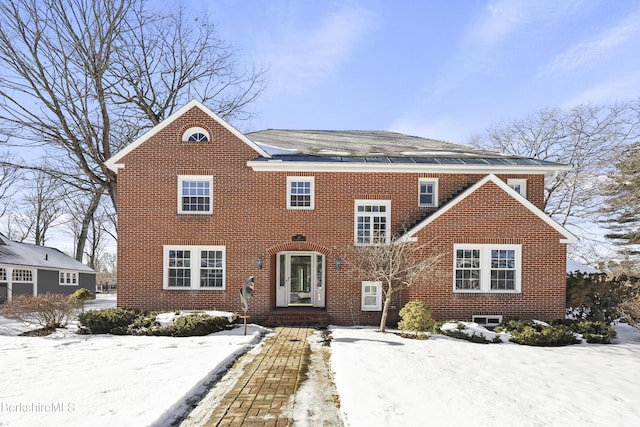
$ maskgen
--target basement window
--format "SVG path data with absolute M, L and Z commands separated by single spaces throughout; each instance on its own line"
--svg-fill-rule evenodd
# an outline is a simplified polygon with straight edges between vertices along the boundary
M 502 315 L 472 315 L 472 321 L 480 325 L 485 326 L 494 327 L 492 326 L 497 326 L 502 323 Z

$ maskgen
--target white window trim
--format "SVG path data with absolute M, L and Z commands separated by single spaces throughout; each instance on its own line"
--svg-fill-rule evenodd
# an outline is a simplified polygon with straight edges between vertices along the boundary
M 35 275 L 34 270 L 26 268 L 13 268 L 11 272 L 11 281 L 14 283 L 34 283 L 35 281 Z M 31 274 L 31 278 L 30 280 L 26 280 L 18 279 L 14 278 L 14 274 L 16 274 L 16 271 L 21 271 L 30 272 Z
M 378 281 L 363 281 L 361 289 L 361 311 L 382 311 L 382 282 Z M 365 293 L 365 286 L 376 286 L 376 305 L 365 305 L 365 296 L 368 296 Z
M 359 199 L 354 201 L 354 246 L 380 246 L 388 244 L 391 242 L 391 200 L 369 200 Z M 387 217 L 385 235 L 385 243 L 362 243 L 358 242 L 358 217 L 366 215 L 370 216 L 374 214 L 364 214 L 358 212 L 358 207 L 364 205 L 371 205 L 386 206 L 386 212 L 378 216 L 383 216 Z
M 185 290 L 187 291 L 196 289 L 198 290 L 221 291 L 226 289 L 226 246 L 201 246 L 179 245 L 163 245 L 163 290 Z M 191 286 L 187 287 L 171 287 L 168 285 L 169 255 L 170 250 L 187 250 L 191 251 Z M 200 287 L 200 271 L 201 265 L 200 263 L 201 251 L 222 251 L 222 287 Z
M 206 136 L 208 141 L 209 142 L 199 142 L 202 143 L 206 143 L 211 142 L 211 138 L 209 132 L 203 128 L 199 127 L 191 127 L 184 132 L 182 136 L 182 142 L 189 142 L 189 138 L 194 134 L 196 133 L 200 133 Z
M 418 185 L 418 207 L 438 207 L 438 178 L 419 178 Z M 434 187 L 433 198 L 433 204 L 424 204 L 420 202 L 420 194 L 421 196 L 420 188 L 422 184 L 432 183 Z
M 178 175 L 177 192 L 177 210 L 178 214 L 191 215 L 209 215 L 213 214 L 213 204 L 214 200 L 213 195 L 213 176 L 207 175 Z M 209 182 L 209 207 L 208 211 L 183 211 L 183 204 L 182 185 L 184 181 L 194 181 Z
M 453 282 L 452 284 L 454 293 L 505 293 L 510 294 L 521 293 L 522 259 L 522 245 L 479 244 L 455 244 L 453 251 Z M 491 290 L 491 250 L 515 250 L 515 290 Z M 470 249 L 480 250 L 480 289 L 476 290 L 472 289 L 456 289 L 456 251 L 460 249 L 463 250 L 472 250 Z
M 65 270 L 59 270 L 58 274 L 59 280 L 59 285 L 62 286 L 75 286 L 75 287 L 79 286 L 79 273 L 75 271 Z M 66 283 L 66 279 L 67 277 L 72 278 L 72 283 Z M 60 277 L 62 274 L 65 279 L 61 281 Z M 74 277 L 75 279 L 75 283 L 73 283 L 73 282 Z
M 472 315 L 472 322 L 478 323 L 479 325 L 488 326 L 496 326 L 502 323 L 503 319 L 503 315 Z M 482 319 L 486 320 L 484 322 L 480 322 Z M 494 321 L 489 321 L 492 320 Z
M 520 190 L 519 192 L 522 196 L 526 198 L 527 196 L 527 179 L 508 179 L 507 181 L 507 185 L 515 190 L 515 186 L 519 185 L 520 186 Z
M 286 204 L 288 210 L 314 210 L 315 188 L 315 180 L 313 176 L 287 176 L 287 186 L 286 195 L 287 199 Z M 291 206 L 291 197 L 292 195 L 291 190 L 293 182 L 310 182 L 310 206 Z

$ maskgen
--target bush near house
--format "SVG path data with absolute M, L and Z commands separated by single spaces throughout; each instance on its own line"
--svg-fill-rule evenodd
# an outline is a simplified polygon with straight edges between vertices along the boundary
M 402 331 L 419 332 L 424 332 L 432 330 L 435 322 L 431 316 L 432 312 L 431 308 L 421 301 L 409 301 L 399 312 L 399 314 L 402 319 L 398 324 L 398 328 Z
M 91 300 L 95 300 L 95 295 L 85 288 L 80 288 L 72 294 L 69 298 L 74 300 L 77 301 L 77 305 L 79 305 L 84 311 L 84 306 L 85 302 Z
M 180 315 L 180 311 L 176 312 L 177 317 L 171 325 L 163 326 L 155 319 L 158 313 L 118 308 L 109 308 L 101 310 L 94 310 L 81 313 L 78 318 L 81 325 L 81 333 L 89 334 L 139 335 L 186 337 L 184 336 L 201 336 L 231 328 L 235 322 L 229 322 L 228 318 L 212 316 L 206 313 L 198 312 Z
M 540 346 L 563 346 L 580 343 L 581 341 L 568 326 L 560 324 L 553 326 L 530 320 L 509 320 L 503 325 L 496 327 L 494 331 L 501 332 L 507 332 L 511 334 L 510 341 L 523 345 Z
M 612 339 L 616 338 L 617 334 L 615 330 L 610 325 L 603 322 L 586 321 L 567 319 L 557 320 L 551 323 L 551 325 L 563 325 L 569 327 L 574 333 L 581 334 L 588 343 L 610 344 Z
M 38 326 L 45 328 L 52 329 L 65 327 L 75 314 L 75 310 L 79 307 L 79 303 L 75 300 L 59 294 L 48 294 L 34 296 L 30 295 L 14 295 L 11 302 L 6 302 L 2 307 L 1 314 L 6 317 L 18 320 L 26 324 Z
M 640 294 L 638 295 L 632 296 L 626 299 L 621 303 L 619 307 L 622 319 L 628 323 L 635 328 L 640 329 Z

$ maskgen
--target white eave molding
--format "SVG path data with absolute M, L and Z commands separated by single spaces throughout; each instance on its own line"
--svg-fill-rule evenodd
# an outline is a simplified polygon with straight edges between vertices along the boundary
M 324 162 L 284 161 L 276 159 L 272 160 L 253 160 L 246 163 L 255 172 L 353 172 L 422 173 L 430 172 L 446 174 L 453 174 L 466 173 L 470 174 L 505 173 L 532 174 L 548 174 L 560 170 L 568 170 L 572 167 L 563 165 L 535 166 L 513 165 L 480 165 L 458 164 L 381 163 L 369 162 Z
M 569 244 L 574 243 L 578 240 L 576 236 L 571 233 L 524 197 L 519 193 L 510 187 L 503 181 L 493 174 L 490 174 L 463 192 L 440 209 L 435 212 L 399 238 L 397 242 L 402 242 L 417 241 L 415 234 L 451 209 L 467 197 L 485 184 L 490 181 L 495 184 L 530 211 L 541 219 L 564 237 L 559 242 Z
M 261 156 L 267 158 L 272 157 L 262 148 L 221 118 L 200 102 L 194 99 L 176 111 L 157 125 L 145 133 L 136 140 L 118 152 L 106 161 L 105 164 L 108 168 L 116 172 L 125 165 L 119 162 L 121 159 L 143 143 L 158 133 L 195 106 L 221 125 L 239 139 L 249 146 Z

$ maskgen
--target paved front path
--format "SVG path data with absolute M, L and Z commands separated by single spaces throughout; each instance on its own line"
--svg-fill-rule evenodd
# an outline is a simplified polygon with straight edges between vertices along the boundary
M 293 398 L 301 382 L 305 380 L 310 351 L 307 338 L 314 333 L 314 329 L 282 327 L 275 329 L 274 335 L 268 338 L 259 354 L 244 368 L 244 372 L 235 385 L 221 400 L 206 423 L 206 427 L 228 426 L 233 427 L 271 427 L 290 426 L 294 423 L 292 417 Z

